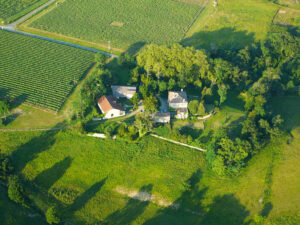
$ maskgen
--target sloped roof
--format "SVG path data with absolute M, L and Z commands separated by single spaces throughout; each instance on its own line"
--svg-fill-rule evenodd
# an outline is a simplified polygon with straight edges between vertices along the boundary
M 106 113 L 113 109 L 117 109 L 123 111 L 124 111 L 123 107 L 118 103 L 116 98 L 114 96 L 110 95 L 111 96 L 103 96 L 99 98 L 98 103 L 100 106 L 103 113 Z
M 169 103 L 182 103 L 187 102 L 187 95 L 185 91 L 178 91 L 180 92 L 173 91 L 169 91 L 168 96 Z
M 134 95 L 136 92 L 136 87 L 134 86 L 120 86 L 114 85 L 112 86 L 111 86 L 113 93 L 115 96 L 118 95 L 126 95 L 124 96 L 130 95 Z
M 158 118 L 157 117 L 161 118 L 166 117 L 170 117 L 170 112 L 158 112 L 154 114 L 154 117 Z

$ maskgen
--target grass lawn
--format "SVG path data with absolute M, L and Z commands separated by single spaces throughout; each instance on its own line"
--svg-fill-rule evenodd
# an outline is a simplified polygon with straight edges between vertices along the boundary
M 221 48 L 230 49 L 240 48 L 253 42 L 259 40 L 264 39 L 274 16 L 279 6 L 272 3 L 266 0 L 246 0 L 242 1 L 238 0 L 218 0 L 218 7 L 213 7 L 211 2 L 189 31 L 186 37 L 182 42 L 185 45 L 189 45 L 209 49 Z
M 41 211 L 45 211 L 50 204 L 58 205 L 62 218 L 77 224 L 93 224 L 97 222 L 101 224 L 172 224 L 239 225 L 248 220 L 255 214 L 263 212 L 268 216 L 268 221 L 275 221 L 279 224 L 298 224 L 287 221 L 297 221 L 296 211 L 300 208 L 298 193 L 300 183 L 297 178 L 300 171 L 298 160 L 300 156 L 297 152 L 299 145 L 299 107 L 294 107 L 299 101 L 299 97 L 276 98 L 273 102 L 274 109 L 281 113 L 286 121 L 285 125 L 288 129 L 292 129 L 293 139 L 286 136 L 273 141 L 262 151 L 253 158 L 239 176 L 232 178 L 218 178 L 207 169 L 203 153 L 195 151 L 150 137 L 146 137 L 135 143 L 128 143 L 123 141 L 103 140 L 95 138 L 82 136 L 75 131 L 14 133 L 0 133 L 0 147 L 5 153 L 10 155 L 17 171 L 22 174 L 25 179 L 31 181 L 26 187 L 30 197 Z M 238 101 L 232 104 L 232 108 L 238 108 Z M 151 202 L 136 199 L 149 199 L 152 194 Z M 264 200 L 272 203 L 266 206 Z M 174 207 L 165 207 L 172 203 Z M 266 190 L 271 193 L 267 197 Z
M 114 0 L 103 0 L 100 2 L 96 0 L 81 1 L 67 0 L 62 3 L 29 25 L 31 27 L 64 35 L 67 36 L 84 40 L 95 43 L 100 43 L 106 46 L 110 40 L 112 48 L 125 49 L 138 49 L 146 43 L 151 43 L 166 44 L 180 41 L 202 7 L 194 4 L 189 4 L 167 0 L 141 0 L 143 1 L 131 0 L 120 1 Z

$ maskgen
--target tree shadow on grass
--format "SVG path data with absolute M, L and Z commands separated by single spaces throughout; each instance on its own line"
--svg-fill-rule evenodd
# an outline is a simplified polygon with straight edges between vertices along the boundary
M 190 225 L 198 224 L 205 225 L 242 225 L 249 213 L 243 205 L 235 198 L 233 194 L 227 194 L 222 196 L 218 196 L 214 198 L 212 203 L 207 206 L 203 206 L 203 201 L 208 190 L 208 188 L 203 186 L 200 181 L 202 177 L 201 170 L 197 170 L 186 182 L 187 190 L 173 203 L 178 205 L 177 209 L 170 207 L 161 210 L 151 219 L 145 222 L 144 225 L 183 225 L 181 224 Z
M 119 210 L 118 210 L 110 215 L 104 220 L 103 225 L 125 225 L 130 224 L 134 221 L 145 211 L 146 207 L 150 204 L 151 194 L 153 186 L 151 183 L 150 185 L 146 185 L 141 188 L 138 193 L 138 195 L 145 196 L 146 196 L 144 201 L 137 199 L 141 196 L 136 196 L 132 198 L 129 199 L 125 207 Z
M 4 126 L 6 126 L 13 122 L 19 115 L 20 117 L 20 113 L 14 113 L 2 119 L 2 122 Z
M 211 225 L 215 224 L 222 225 L 239 225 L 244 224 L 245 220 L 249 215 L 249 211 L 246 210 L 245 206 L 244 206 L 237 200 L 233 194 L 226 194 L 224 195 L 215 197 L 213 203 L 208 206 L 208 211 L 201 222 L 201 224 L 206 225 Z
M 39 185 L 46 189 L 47 190 L 49 190 L 53 184 L 57 181 L 65 174 L 66 170 L 70 167 L 72 160 L 70 157 L 67 157 L 53 165 L 52 167 L 47 169 L 42 172 L 36 177 L 34 181 Z
M 11 100 L 10 105 L 12 110 L 13 109 L 17 108 L 21 105 L 25 102 L 26 102 L 27 98 L 28 98 L 28 94 L 22 94 L 12 99 Z
M 67 206 L 67 210 L 73 213 L 74 213 L 84 207 L 86 203 L 96 195 L 100 190 L 105 183 L 107 178 L 106 178 L 101 181 L 97 182 L 93 185 L 77 198 L 74 201 L 68 208 Z
M 211 51 L 216 51 L 220 49 L 227 50 L 240 49 L 254 42 L 255 41 L 254 37 L 254 33 L 249 33 L 246 31 L 237 31 L 235 28 L 228 27 L 222 28 L 218 30 L 212 31 L 204 31 L 198 32 L 191 36 L 181 41 L 181 44 L 185 46 L 192 46 L 196 48 L 202 48 Z
M 200 169 L 199 169 L 185 182 L 187 187 L 185 188 L 187 189 L 171 206 L 158 211 L 156 215 L 152 218 L 144 223 L 144 225 L 172 225 L 193 224 L 197 224 L 198 219 L 199 215 L 203 215 L 204 211 L 204 208 L 201 201 L 204 197 L 205 193 L 207 192 L 207 188 L 200 185 L 200 181 L 202 177 L 202 173 Z
M 146 46 L 146 42 L 140 42 L 142 41 L 138 42 L 137 42 L 131 45 L 127 50 L 128 53 L 132 55 L 136 55 L 134 54 L 138 53 L 138 51 L 144 47 L 145 44 Z
M 49 149 L 54 144 L 56 140 L 55 137 L 59 130 L 51 130 L 49 131 L 43 132 L 42 134 L 38 136 L 33 138 L 27 142 L 21 145 L 12 153 L 11 158 L 14 165 L 15 170 L 18 172 L 22 171 L 25 167 L 27 163 L 35 159 L 38 155 L 40 153 Z M 55 126 L 57 127 L 61 126 L 64 124 L 60 123 Z

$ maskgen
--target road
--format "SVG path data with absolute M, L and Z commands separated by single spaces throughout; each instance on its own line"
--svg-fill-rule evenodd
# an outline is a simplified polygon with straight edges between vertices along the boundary
M 38 8 L 29 13 L 18 20 L 10 24 L 4 26 L 0 26 L 0 29 L 11 32 L 16 33 L 34 38 L 41 39 L 47 41 L 53 42 L 55 43 L 64 45 L 80 49 L 93 52 L 96 53 L 100 53 L 114 58 L 119 56 L 107 52 L 88 47 L 82 46 L 83 45 L 74 44 L 69 42 L 57 40 L 52 38 L 44 37 L 46 36 L 37 35 L 21 31 L 16 30 L 17 23 L 18 24 L 24 22 L 25 20 L 29 18 L 33 15 L 39 12 L 51 4 L 55 2 L 55 0 L 51 0 L 46 3 Z

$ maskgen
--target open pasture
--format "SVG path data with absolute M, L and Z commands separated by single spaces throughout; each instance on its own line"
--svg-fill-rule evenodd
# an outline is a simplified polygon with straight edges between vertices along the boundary
M 71 92 L 76 85 L 83 77 L 93 62 L 94 54 L 89 52 L 71 47 L 58 44 L 17 34 L 4 31 L 0 31 L 0 36 L 0 98 L 8 97 L 16 102 L 26 102 L 38 106 L 47 108 L 54 111 L 58 111 L 64 103 Z
M 46 0 L 25 0 L 27 1 L 21 0 L 0 0 L 0 20 L 5 22 L 11 22 L 15 20 L 36 8 L 40 5 L 48 1 Z
M 29 24 L 29 27 L 54 33 L 95 43 L 99 43 L 108 47 L 109 40 L 111 48 L 127 49 L 132 48 L 136 49 L 146 43 L 166 44 L 180 41 L 188 30 L 201 9 L 200 4 L 186 4 L 201 1 L 183 1 L 161 0 L 124 0 L 120 1 L 116 0 L 67 0 L 62 3 L 41 17 Z

